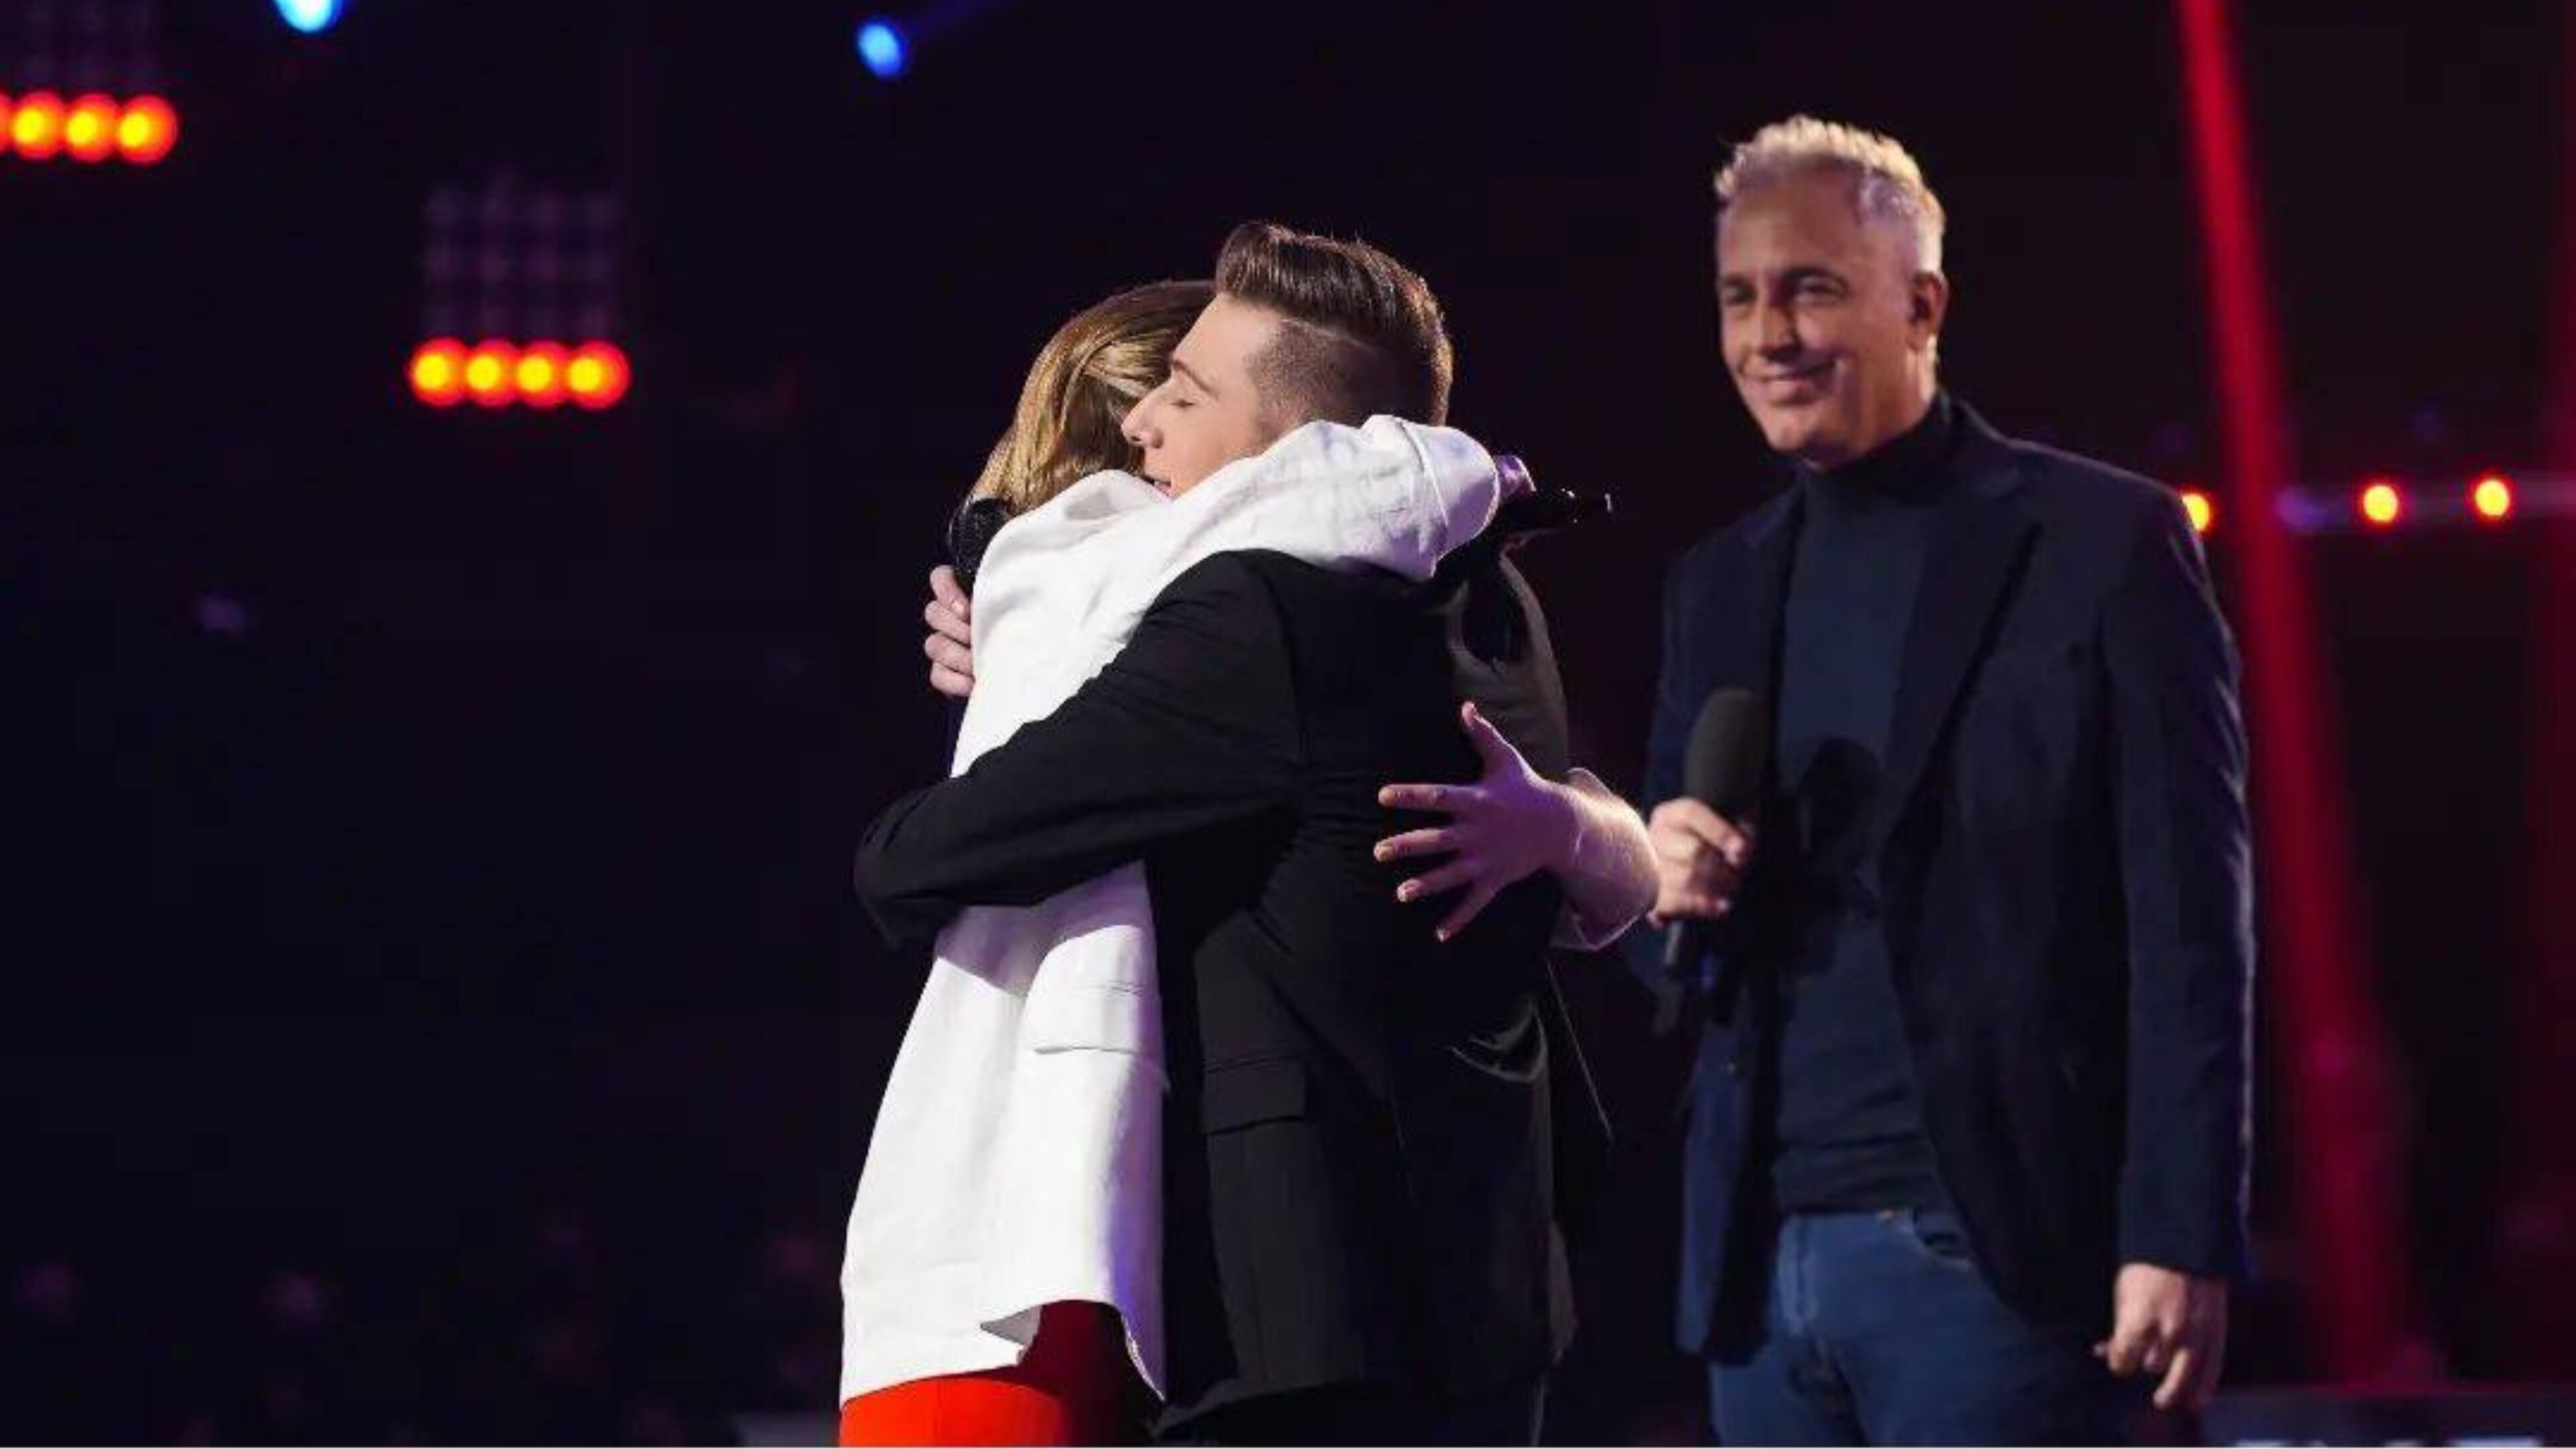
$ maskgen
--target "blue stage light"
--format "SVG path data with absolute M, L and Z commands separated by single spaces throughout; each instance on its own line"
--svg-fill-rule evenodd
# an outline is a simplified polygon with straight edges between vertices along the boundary
M 329 28 L 341 18 L 345 0 L 276 0 L 277 9 L 288 25 L 305 34 L 317 34 Z
M 859 27 L 856 40 L 858 54 L 870 72 L 879 79 L 892 80 L 902 75 L 908 67 L 908 44 L 902 31 L 894 22 L 883 19 L 871 19 Z

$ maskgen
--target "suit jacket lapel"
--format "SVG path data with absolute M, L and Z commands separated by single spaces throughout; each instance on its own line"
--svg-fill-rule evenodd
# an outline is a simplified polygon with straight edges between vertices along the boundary
M 1890 736 L 1884 822 L 1890 826 L 1904 814 L 1966 678 L 1989 642 L 1992 622 L 2009 593 L 2037 524 L 2011 500 L 2022 482 L 2018 464 L 1999 436 L 1962 406 L 1954 490 L 1936 518 L 1899 675 Z
M 1704 694 L 1721 688 L 1740 687 L 1756 691 L 1767 701 L 1777 701 L 1782 617 L 1791 561 L 1802 508 L 1798 493 L 1794 489 L 1768 506 L 1772 512 L 1749 531 L 1743 540 L 1748 556 L 1731 575 L 1736 587 L 1711 602 L 1713 615 L 1703 621 L 1707 666 Z
M 1688 648 L 1700 700 L 1726 687 L 1753 690 L 1776 713 L 1781 657 L 1781 623 L 1792 557 L 1803 505 L 1795 487 L 1764 506 L 1739 539 L 1743 554 L 1724 574 L 1727 584 L 1704 595 L 1700 614 L 1691 621 Z M 1702 993 L 1677 986 L 1659 985 L 1653 1031 L 1659 1037 L 1674 1029 L 1687 1015 L 1694 1033 L 1711 1019 Z M 1749 922 L 1764 913 L 1747 905 L 1718 927 L 1721 938 L 1739 937 Z M 1766 878 L 1777 851 L 1756 853 L 1755 879 Z M 1766 784 L 1762 814 L 1767 814 L 1775 792 Z M 1748 950 L 1748 943 L 1737 939 L 1727 949 Z M 1765 818 L 1757 827 L 1767 832 L 1773 825 Z M 1756 893 L 1748 881 L 1746 895 Z

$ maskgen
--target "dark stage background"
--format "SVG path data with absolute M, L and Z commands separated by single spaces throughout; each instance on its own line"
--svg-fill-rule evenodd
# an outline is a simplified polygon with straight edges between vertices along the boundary
M 1038 343 L 1074 307 L 1140 279 L 1204 273 L 1230 224 L 1257 215 L 1370 238 L 1419 266 L 1443 294 L 1460 352 L 1456 421 L 1556 480 L 1617 495 L 1617 517 L 1525 553 L 1560 640 L 1583 758 L 1624 785 L 1641 759 L 1662 567 L 1780 483 L 1716 358 L 1707 178 L 1729 142 L 1801 108 L 1893 131 L 1914 149 L 1951 212 L 1948 380 L 1998 424 L 2187 484 L 2220 465 L 2173 10 L 2159 3 L 1505 5 L 1022 0 L 966 10 L 890 85 L 857 64 L 850 6 L 358 0 L 336 30 L 300 37 L 263 0 L 162 0 L 156 24 L 182 142 L 154 169 L 0 163 L 0 591 L 7 686 L 0 1189 L 0 1437 L 705 1438 L 738 1411 L 829 1406 L 840 1224 L 921 963 L 882 950 L 847 889 L 849 848 L 876 807 L 940 772 L 946 717 L 921 680 L 918 611 L 943 516 L 979 466 Z M 2421 1330 L 2378 1374 L 2397 1381 L 2576 1379 L 2576 1343 L 2510 1302 L 2576 1291 L 2576 1182 L 2518 1168 L 2513 1123 L 2568 1099 L 2571 1065 L 2510 1026 L 2555 893 L 2527 863 L 2542 562 L 2567 523 L 2309 539 L 2378 1007 L 2386 1022 Z M 2564 189 L 2569 12 L 2559 3 L 2248 5 L 2237 23 L 2293 427 L 2310 478 L 2541 466 Z M 424 408 L 402 380 L 421 327 L 423 197 L 508 172 L 533 185 L 613 189 L 626 206 L 619 308 L 635 389 L 602 415 Z M 1587 1329 L 1558 1394 L 1551 1437 L 1612 1442 L 1699 1434 L 1697 1375 L 1667 1349 L 1677 1054 L 1645 1039 L 1646 1004 L 1606 963 L 1566 971 L 1624 1137 L 1625 1172 L 1585 1275 Z M 2239 1307 L 2238 1382 L 2323 1377 L 2300 1311 L 2308 1236 L 2282 1186 L 2329 1143 L 2266 1100 L 2255 1211 L 2268 1276 Z M 2267 992 L 2266 1061 L 2297 1035 Z

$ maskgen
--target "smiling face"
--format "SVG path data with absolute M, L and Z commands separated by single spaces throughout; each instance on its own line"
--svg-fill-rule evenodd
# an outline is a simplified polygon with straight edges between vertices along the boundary
M 1259 453 L 1285 431 L 1277 409 L 1267 406 L 1254 376 L 1257 363 L 1277 339 L 1282 325 L 1278 314 L 1220 292 L 1174 349 L 1169 374 L 1129 412 L 1122 427 L 1126 437 L 1142 451 L 1142 475 L 1176 497 L 1188 491 L 1226 464 Z
M 1863 218 L 1852 176 L 1823 168 L 1778 178 L 1737 197 L 1719 216 L 1717 252 L 1723 352 L 1740 395 L 1774 449 L 1817 467 L 1835 467 L 1863 456 L 1908 430 L 1922 417 L 1933 396 L 1935 347 L 1947 300 L 1947 284 L 1938 273 L 1916 269 L 1914 243 L 1902 225 Z

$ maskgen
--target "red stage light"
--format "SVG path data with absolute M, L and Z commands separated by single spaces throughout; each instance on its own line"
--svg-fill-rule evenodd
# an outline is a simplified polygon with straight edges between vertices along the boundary
M 436 407 L 451 407 L 464 397 L 467 350 L 461 342 L 451 338 L 440 338 L 424 344 L 414 355 L 409 368 L 409 379 L 415 395 L 423 402 Z
M 0 92 L 0 155 L 5 155 L 11 147 L 12 133 L 12 122 L 16 104 L 6 92 Z
M 2326 606 L 2290 528 L 2270 525 L 2297 465 L 2263 229 L 2267 213 L 2240 74 L 2235 14 L 2261 7 L 2224 0 L 2174 0 L 2193 183 L 2199 206 L 2211 307 L 2209 327 L 2230 502 L 2247 507 L 2233 550 L 2244 655 L 2245 719 L 2252 735 L 2251 813 L 2263 840 L 2264 995 L 2286 1119 L 2301 1123 L 2302 1150 L 2290 1179 L 2291 1217 L 2307 1268 L 2296 1289 L 2314 1341 L 2311 1361 L 2325 1377 L 2366 1378 L 2389 1371 L 2422 1322 L 2395 1095 L 2380 1064 L 2399 1057 L 2387 1044 L 2365 891 L 2356 865 L 2339 716 L 2319 614 Z
M 2473 510 L 2482 519 L 2492 522 L 2502 521 L 2510 515 L 2514 506 L 2514 494 L 2509 480 L 2500 475 L 2491 474 L 2479 479 L 2472 488 L 2471 499 Z
M 116 130 L 120 109 L 117 101 L 110 97 L 95 93 L 82 95 L 72 102 L 61 126 L 64 150 L 78 162 L 92 163 L 108 160 L 116 154 Z
M 2207 535 L 2212 529 L 2215 521 L 2214 502 L 2206 492 L 2196 489 L 2182 490 L 2181 498 L 2192 527 L 2197 534 Z
M 487 341 L 474 348 L 468 356 L 463 369 L 465 391 L 472 400 L 485 407 L 503 407 L 515 400 L 515 372 L 518 359 L 517 349 L 507 342 Z
M 11 117 L 11 142 L 18 154 L 35 161 L 49 160 L 59 153 L 63 142 L 64 108 L 60 97 L 51 92 L 37 91 L 20 98 Z
M 612 406 L 624 396 L 631 382 L 631 369 L 624 353 L 612 343 L 593 342 L 582 345 L 573 355 L 565 373 L 566 386 L 574 401 L 587 408 L 602 409 Z
M 516 368 L 515 385 L 521 400 L 531 406 L 543 409 L 558 406 L 567 398 L 569 390 L 566 377 L 568 359 L 564 349 L 554 342 L 533 343 L 521 352 Z
M 114 125 L 114 142 L 117 150 L 128 162 L 139 165 L 154 164 L 167 156 L 174 146 L 178 132 L 178 118 L 171 106 L 157 95 L 144 95 L 126 105 Z
M 2393 483 L 2379 479 L 2366 485 L 2359 496 L 2358 505 L 2362 517 L 2372 526 L 2384 528 L 2394 525 L 2402 516 L 2404 509 L 2404 496 Z

